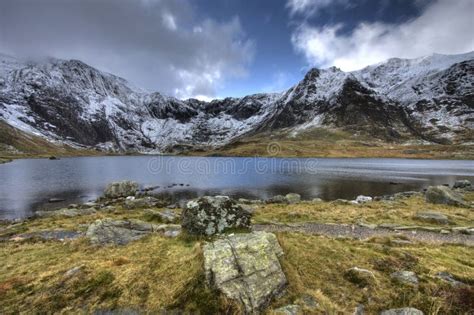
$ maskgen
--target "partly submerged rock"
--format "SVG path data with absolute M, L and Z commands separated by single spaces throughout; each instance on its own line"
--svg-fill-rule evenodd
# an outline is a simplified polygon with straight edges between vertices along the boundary
M 98 220 L 91 224 L 86 232 L 86 236 L 90 239 L 93 244 L 100 245 L 112 244 L 119 245 L 125 245 L 132 241 L 137 240 L 149 234 L 158 232 L 163 234 L 168 237 L 175 237 L 180 234 L 181 228 L 179 225 L 157 225 L 142 221 L 136 220 L 120 220 L 104 219 L 102 220 Z
M 462 189 L 471 188 L 472 186 L 471 182 L 468 180 L 456 180 L 453 186 L 454 189 Z
M 425 194 L 426 201 L 430 203 L 437 204 L 442 204 L 458 206 L 465 206 L 468 204 L 463 200 L 463 196 L 453 191 L 448 187 L 441 185 L 439 186 L 430 186 L 427 190 Z
M 220 233 L 229 228 L 250 228 L 251 213 L 233 200 L 226 196 L 218 196 L 214 197 L 206 196 L 188 202 L 182 214 L 182 227 L 192 234 L 203 235 L 211 235 Z
M 134 196 L 138 190 L 139 186 L 137 182 L 131 181 L 123 181 L 119 182 L 114 182 L 108 185 L 105 190 L 104 195 L 104 197 L 109 198 L 114 198 L 123 197 Z
M 416 213 L 415 218 L 414 216 L 415 219 L 427 222 L 441 224 L 448 224 L 449 220 L 447 216 L 441 213 L 429 211 L 423 211 L 425 212 L 420 212 Z
M 400 283 L 406 284 L 417 285 L 418 283 L 418 279 L 417 274 L 411 271 L 397 271 L 399 272 L 395 272 L 390 275 L 392 279 Z
M 355 200 L 356 202 L 360 204 L 370 202 L 374 201 L 373 200 L 373 198 L 369 196 L 359 195 Z
M 219 290 L 229 298 L 241 303 L 245 313 L 254 313 L 266 307 L 273 298 L 281 294 L 287 283 L 278 258 L 283 252 L 274 234 L 263 232 L 255 232 L 246 234 L 235 234 L 224 236 L 217 240 L 204 246 L 205 273 L 208 283 Z
M 381 312 L 380 315 L 423 315 L 425 314 L 421 311 L 417 309 L 409 307 L 405 307 L 407 308 L 392 309 L 384 311 Z

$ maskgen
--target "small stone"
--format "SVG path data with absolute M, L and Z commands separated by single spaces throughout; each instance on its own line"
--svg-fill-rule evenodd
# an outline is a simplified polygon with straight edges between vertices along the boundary
M 278 309 L 274 310 L 274 314 L 285 315 L 298 315 L 300 310 L 300 306 L 298 305 L 293 304 L 291 305 L 287 305 Z
M 416 285 L 418 284 L 418 278 L 416 274 L 414 272 L 410 271 L 399 271 L 391 274 L 391 278 L 398 282 L 405 284 L 409 284 Z
M 355 284 L 360 287 L 365 287 L 371 285 L 375 282 L 375 275 L 371 271 L 364 269 L 356 267 L 352 267 L 345 272 L 344 277 L 349 281 Z
M 281 195 L 277 195 L 267 200 L 266 203 L 286 203 L 287 201 L 285 197 L 286 196 Z
M 159 200 L 157 198 L 151 197 L 147 196 L 149 197 L 138 198 L 132 197 L 133 198 L 127 197 L 127 198 L 124 205 L 125 208 L 130 209 L 144 208 L 151 207 L 159 207 L 163 206 L 163 203 Z
M 408 307 L 406 308 L 392 309 L 384 311 L 381 312 L 380 315 L 424 315 L 424 313 L 417 309 Z
M 69 270 L 64 274 L 64 278 L 67 279 L 68 279 L 80 273 L 84 267 L 82 264 L 81 266 L 77 266 Z
M 422 221 L 433 223 L 442 224 L 444 225 L 449 223 L 449 220 L 447 216 L 441 213 L 429 211 L 423 211 L 425 212 L 417 212 L 414 218 Z
M 356 202 L 361 204 L 362 203 L 372 202 L 373 198 L 369 196 L 359 195 L 355 200 Z
M 453 275 L 449 273 L 444 271 L 445 272 L 438 272 L 436 275 L 436 277 L 450 283 L 451 285 L 456 286 L 460 286 L 464 285 L 464 283 L 455 279 Z
M 290 193 L 286 195 L 285 198 L 288 203 L 291 204 L 299 203 L 301 200 L 301 196 L 298 194 L 294 193 Z
M 320 198 L 313 198 L 311 202 L 314 203 L 320 203 L 324 201 Z

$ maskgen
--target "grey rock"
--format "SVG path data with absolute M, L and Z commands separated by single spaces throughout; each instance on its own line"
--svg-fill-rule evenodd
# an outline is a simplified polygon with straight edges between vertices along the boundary
M 96 213 L 96 209 L 94 208 L 86 208 L 84 209 L 62 209 L 55 211 L 54 210 L 55 214 L 52 215 L 55 216 L 59 216 L 72 217 L 84 215 L 88 215 Z
M 204 264 L 206 276 L 209 285 L 218 289 L 229 298 L 241 303 L 245 313 L 255 313 L 264 309 L 273 299 L 282 293 L 287 284 L 286 278 L 283 272 L 278 258 L 284 254 L 274 234 L 263 232 L 254 232 L 246 234 L 235 234 L 224 236 L 217 240 L 204 246 Z
M 274 310 L 274 314 L 285 315 L 298 315 L 301 307 L 299 305 L 291 304 L 292 305 L 287 305 L 280 308 Z
M 397 271 L 399 272 L 395 272 L 390 275 L 392 279 L 398 282 L 405 284 L 410 284 L 414 285 L 418 284 L 418 278 L 416 274 L 414 272 L 410 271 Z
M 287 202 L 287 198 L 286 200 L 285 196 L 281 195 L 278 195 L 274 196 L 266 201 L 266 203 L 285 203 Z
M 353 315 L 364 315 L 365 313 L 365 306 L 363 304 L 359 304 L 355 309 Z
M 373 198 L 369 196 L 359 195 L 355 200 L 356 202 L 360 204 L 370 202 L 372 202 Z
M 159 199 L 152 197 L 147 197 L 139 198 L 129 197 L 125 200 L 124 207 L 128 209 L 144 208 L 149 207 L 159 207 L 163 206 L 163 204 Z
M 467 206 L 466 202 L 463 200 L 463 196 L 453 191 L 448 187 L 440 185 L 441 186 L 430 186 L 427 190 L 425 194 L 426 201 L 430 203 L 437 204 L 443 204 L 457 206 Z
M 156 219 L 162 222 L 167 223 L 174 223 L 178 220 L 178 216 L 177 215 L 174 211 L 170 209 L 166 209 L 162 211 L 155 210 L 151 209 L 146 209 L 144 213 L 151 217 L 151 219 Z
M 320 203 L 324 201 L 320 198 L 313 198 L 311 202 L 314 203 Z
M 344 277 L 349 281 L 355 284 L 360 287 L 365 287 L 371 285 L 375 282 L 375 275 L 371 271 L 364 269 L 356 267 L 352 267 L 345 272 Z
M 424 313 L 417 309 L 408 307 L 406 308 L 392 309 L 384 311 L 381 312 L 380 315 L 424 315 Z
M 463 189 L 472 187 L 472 185 L 470 181 L 468 180 L 458 180 L 454 182 L 453 188 L 458 189 Z
M 200 235 L 211 235 L 220 233 L 229 228 L 250 228 L 251 213 L 238 204 L 233 200 L 226 196 L 219 196 L 213 197 L 205 196 L 188 202 L 182 214 L 182 227 L 190 233 Z
M 129 242 L 137 240 L 151 233 L 162 231 L 162 228 L 156 225 L 137 220 L 118 220 L 105 219 L 101 220 L 98 220 L 91 224 L 86 232 L 86 236 L 90 239 L 93 244 L 100 245 L 112 244 L 119 245 L 124 245 L 129 243 Z
M 301 196 L 298 194 L 294 193 L 290 193 L 285 196 L 286 203 L 292 204 L 299 203 L 301 200 Z
M 452 231 L 458 233 L 469 235 L 474 235 L 474 228 L 470 227 L 455 227 L 451 228 Z
M 81 272 L 84 267 L 82 264 L 81 266 L 77 266 L 69 270 L 64 274 L 64 278 L 67 279 L 71 278 L 77 275 Z
M 59 241 L 72 240 L 83 236 L 83 233 L 77 231 L 67 230 L 45 230 L 47 231 L 42 231 L 20 234 L 12 237 L 10 240 L 15 241 L 19 241 L 27 239 L 36 239 L 34 238 L 45 240 L 55 240 Z
M 50 203 L 56 203 L 65 201 L 65 199 L 59 198 L 51 198 L 47 201 Z
M 427 222 L 441 224 L 448 224 L 449 220 L 447 216 L 441 213 L 429 211 L 423 211 L 425 212 L 420 212 L 416 213 L 415 218 L 414 216 L 415 219 Z
M 350 205 L 351 203 L 351 202 L 345 199 L 338 199 L 331 202 L 331 203 L 335 205 Z
M 114 198 L 123 197 L 134 196 L 137 191 L 138 191 L 139 187 L 138 183 L 137 183 L 133 181 L 123 181 L 119 182 L 114 182 L 108 185 L 105 190 L 104 195 L 104 197 L 109 198 Z
M 436 275 L 436 277 L 445 281 L 449 283 L 454 286 L 460 286 L 464 285 L 464 283 L 455 279 L 453 275 L 447 272 L 438 272 Z

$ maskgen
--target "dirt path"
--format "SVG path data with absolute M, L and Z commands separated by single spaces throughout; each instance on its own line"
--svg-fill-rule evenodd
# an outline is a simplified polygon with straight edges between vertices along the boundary
M 474 235 L 468 235 L 457 233 L 442 234 L 437 232 L 433 232 L 418 230 L 399 230 L 397 231 L 385 228 L 372 228 L 355 225 L 333 224 L 312 223 L 288 224 L 262 224 L 253 226 L 253 230 L 257 231 L 278 232 L 298 232 L 319 235 L 324 235 L 330 237 L 348 237 L 362 240 L 377 236 L 403 236 L 413 241 L 441 244 L 462 244 L 468 246 L 474 246 Z

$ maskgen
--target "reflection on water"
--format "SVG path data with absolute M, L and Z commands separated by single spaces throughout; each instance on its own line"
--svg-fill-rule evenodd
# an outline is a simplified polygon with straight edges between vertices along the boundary
M 319 198 L 330 200 L 339 198 L 352 199 L 361 194 L 375 196 L 410 190 L 419 190 L 433 184 L 451 184 L 457 179 L 465 178 L 474 180 L 474 161 L 448 161 L 389 159 L 301 159 L 249 158 L 193 157 L 171 157 L 127 156 L 125 157 L 103 157 L 67 158 L 55 161 L 40 159 L 20 160 L 0 165 L 0 219 L 24 217 L 31 215 L 38 209 L 64 206 L 70 203 L 92 200 L 99 196 L 107 184 L 113 181 L 128 179 L 137 181 L 145 186 L 160 186 L 155 192 L 167 195 L 175 201 L 182 201 L 202 195 L 228 195 L 235 197 L 266 199 L 278 194 L 293 192 L 301 194 L 304 199 Z M 67 199 L 62 203 L 48 204 L 50 198 Z

